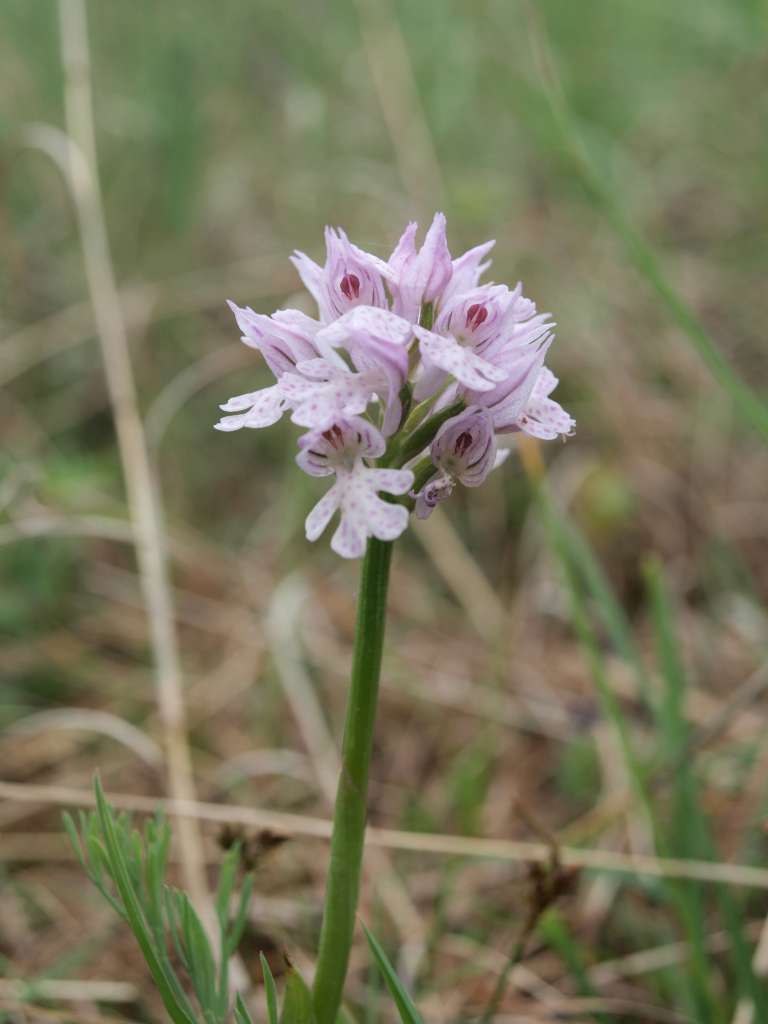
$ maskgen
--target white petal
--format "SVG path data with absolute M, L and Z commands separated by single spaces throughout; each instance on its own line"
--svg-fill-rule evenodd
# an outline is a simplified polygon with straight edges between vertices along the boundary
M 370 469 L 365 476 L 371 481 L 377 491 L 384 491 L 388 493 L 398 495 L 407 493 L 413 485 L 415 475 L 409 470 L 381 469 Z
M 261 428 L 269 426 L 279 421 L 288 404 L 279 384 L 256 392 L 233 398 L 220 408 L 224 411 L 249 410 L 238 415 L 224 417 L 214 426 L 223 431 L 231 431 L 243 428 Z
M 369 306 L 357 306 L 318 333 L 315 340 L 319 349 L 325 353 L 326 346 L 336 347 L 341 345 L 354 334 L 366 333 L 378 340 L 401 346 L 407 345 L 413 337 L 413 326 L 405 319 L 379 307 Z
M 246 415 L 242 415 L 230 416 L 221 418 L 218 422 L 214 424 L 214 429 L 224 432 L 229 432 L 237 430 L 245 426 Z
M 307 290 L 311 293 L 323 315 L 324 311 L 323 269 L 303 252 L 296 251 L 290 258 Z
M 565 410 L 557 403 L 549 398 L 531 401 L 518 421 L 519 428 L 531 436 L 544 440 L 555 440 L 558 436 L 571 434 L 575 426 L 575 422 Z
M 547 398 L 555 389 L 559 382 L 557 378 L 548 367 L 543 366 L 534 386 L 532 394 L 534 398 Z
M 370 387 L 360 375 L 351 375 L 346 379 L 342 378 L 329 382 L 310 383 L 303 398 L 295 398 L 296 406 L 291 418 L 295 424 L 316 430 L 322 430 L 335 421 L 359 416 L 363 414 L 372 398 Z
M 341 485 L 337 482 L 331 488 L 320 500 L 306 517 L 305 524 L 305 531 L 308 541 L 315 541 L 323 532 L 340 504 L 342 493 Z
M 496 452 L 492 468 L 493 471 L 505 463 L 511 454 L 511 450 L 508 448 L 501 448 Z
M 454 339 L 438 335 L 417 326 L 414 330 L 419 339 L 422 356 L 436 366 L 452 375 L 465 386 L 477 391 L 490 390 L 498 383 L 506 379 L 508 372 L 495 366 L 476 355 L 471 349 L 460 346 Z
M 331 548 L 343 558 L 359 558 L 364 554 L 368 535 L 365 522 L 360 515 L 355 513 L 343 512 L 340 523 L 331 540 Z
M 409 516 L 408 510 L 404 506 L 392 504 L 375 497 L 369 509 L 368 520 L 368 527 L 371 534 L 381 540 L 393 540 L 400 536 L 407 527 Z

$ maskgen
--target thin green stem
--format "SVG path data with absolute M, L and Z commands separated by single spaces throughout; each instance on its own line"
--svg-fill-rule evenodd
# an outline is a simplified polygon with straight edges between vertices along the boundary
M 367 812 L 367 790 L 386 617 L 386 603 L 392 548 L 392 543 L 370 538 L 362 567 L 353 662 L 342 750 L 342 764 L 336 797 L 329 869 L 313 998 L 316 1024 L 335 1024 L 341 1001 L 355 924 Z
M 403 465 L 422 451 L 430 444 L 438 430 L 445 422 L 455 416 L 464 409 L 465 403 L 461 398 L 454 402 L 422 423 L 412 434 L 404 439 L 400 448 L 396 461 L 398 465 Z

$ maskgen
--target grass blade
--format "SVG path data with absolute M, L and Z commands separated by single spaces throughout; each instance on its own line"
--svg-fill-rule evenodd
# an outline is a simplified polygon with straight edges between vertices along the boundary
M 424 1024 L 423 1019 L 420 1015 L 408 992 L 407 992 L 381 946 L 367 928 L 363 925 L 364 932 L 373 956 L 383 976 L 388 989 L 396 1005 L 401 1021 L 405 1024 Z
M 264 983 L 267 1008 L 268 1024 L 279 1024 L 277 995 L 275 981 L 268 962 L 262 951 L 260 958 Z

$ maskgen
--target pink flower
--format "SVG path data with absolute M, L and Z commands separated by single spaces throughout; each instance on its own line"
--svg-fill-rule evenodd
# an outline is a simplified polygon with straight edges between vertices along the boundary
M 318 354 L 314 344 L 314 338 L 320 327 L 319 323 L 297 310 L 279 310 L 270 316 L 255 313 L 250 307 L 241 308 L 229 300 L 230 308 L 242 333 L 242 341 L 247 345 L 260 351 L 277 379 L 285 372 L 293 370 L 300 361 L 313 358 Z
M 446 220 L 444 214 L 436 213 L 420 250 L 416 250 L 415 238 L 418 227 L 417 222 L 409 222 L 389 260 L 389 266 L 393 274 L 391 285 L 394 301 L 394 311 L 414 323 L 418 322 L 422 303 L 436 303 L 452 277 L 453 269 L 446 237 Z
M 316 358 L 317 354 L 314 339 L 320 324 L 296 310 L 279 310 L 270 317 L 258 314 L 248 307 L 242 308 L 231 302 L 230 307 L 243 334 L 242 339 L 246 344 L 260 351 L 278 381 L 277 385 L 230 398 L 221 408 L 224 412 L 238 414 L 222 417 L 215 426 L 220 431 L 233 431 L 242 428 L 260 428 L 269 426 L 278 421 L 290 404 L 280 383 L 281 379 L 295 371 L 298 363 Z
M 430 450 L 433 463 L 455 480 L 469 487 L 476 487 L 482 484 L 493 467 L 496 451 L 493 418 L 487 410 L 473 407 L 446 421 L 437 432 Z
M 413 483 L 413 473 L 409 470 L 369 468 L 364 462 L 364 458 L 374 458 L 384 453 L 385 443 L 380 433 L 364 419 L 341 420 L 323 433 L 313 432 L 300 439 L 300 451 L 296 461 L 307 473 L 317 476 L 336 475 L 336 482 L 306 517 L 305 526 L 307 540 L 314 541 L 322 534 L 336 511 L 340 510 L 340 521 L 331 541 L 331 548 L 344 558 L 358 558 L 364 553 L 368 537 L 373 536 L 381 540 L 395 540 L 408 525 L 408 511 L 404 506 L 383 501 L 378 495 L 378 491 L 400 496 L 408 492 Z
M 328 345 L 334 348 L 342 345 L 347 348 L 356 366 L 375 365 L 382 369 L 386 366 L 402 375 L 397 390 L 402 386 L 408 366 L 407 348 L 415 336 L 419 341 L 419 348 L 425 363 L 452 375 L 467 387 L 473 387 L 479 390 L 492 388 L 506 377 L 506 371 L 492 365 L 468 349 L 464 349 L 451 337 L 444 336 L 413 324 L 404 318 L 383 310 L 359 307 L 320 331 L 316 337 L 316 345 L 326 354 Z
M 536 312 L 535 304 L 522 295 L 522 285 L 518 284 L 513 292 L 504 285 L 481 285 L 453 295 L 451 299 L 442 303 L 434 325 L 435 332 L 452 335 L 460 344 L 469 346 L 479 354 L 484 354 L 484 349 L 492 349 L 495 343 L 506 344 L 515 341 L 516 325 L 530 320 Z
M 453 492 L 456 482 L 468 487 L 478 487 L 484 482 L 490 472 L 504 461 L 509 454 L 508 450 L 497 451 L 496 440 L 492 415 L 487 410 L 476 407 L 472 407 L 445 422 L 436 434 L 430 449 L 430 456 L 438 472 L 421 490 L 416 497 L 415 511 L 418 518 L 427 518 L 438 504 L 448 499 Z
M 269 318 L 230 303 L 246 343 L 262 353 L 276 380 L 272 386 L 231 398 L 221 407 L 226 414 L 215 426 L 222 431 L 268 426 L 288 412 L 294 423 L 309 430 L 299 441 L 298 465 L 313 476 L 334 475 L 335 483 L 306 519 L 307 538 L 316 540 L 338 510 L 341 516 L 331 547 L 345 557 L 360 557 L 370 536 L 390 541 L 404 530 L 409 515 L 405 504 L 381 499 L 381 494 L 403 495 L 413 486 L 414 473 L 401 466 L 419 466 L 420 493 L 412 495 L 417 516 L 424 518 L 459 485 L 477 488 L 510 453 L 497 447 L 498 436 L 523 431 L 543 440 L 572 434 L 575 421 L 550 397 L 558 381 L 543 363 L 554 338 L 552 320 L 523 295 L 521 287 L 481 283 L 493 242 L 483 243 L 452 260 L 447 245 L 445 216 L 437 213 L 420 248 L 416 245 L 417 224 L 409 223 L 387 263 L 356 247 L 340 229 L 326 229 L 326 261 L 322 267 L 300 252 L 291 257 L 318 306 L 318 321 L 295 310 L 279 310 Z M 464 410 L 438 427 L 446 409 L 455 404 Z
M 326 325 L 356 306 L 386 307 L 388 303 L 383 281 L 392 277 L 390 269 L 385 262 L 353 245 L 341 229 L 326 228 L 325 237 L 327 254 L 325 264 L 322 268 L 303 253 L 297 251 L 291 258 L 304 284 L 317 302 L 321 321 Z

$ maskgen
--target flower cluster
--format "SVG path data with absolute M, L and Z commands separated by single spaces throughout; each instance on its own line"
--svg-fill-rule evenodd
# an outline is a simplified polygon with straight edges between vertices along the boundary
M 445 217 L 437 213 L 420 249 L 416 243 L 417 224 L 410 223 L 387 262 L 360 249 L 340 230 L 326 229 L 326 261 L 322 267 L 298 251 L 291 259 L 318 307 L 317 320 L 295 310 L 279 310 L 270 317 L 230 303 L 245 343 L 260 351 L 276 380 L 272 386 L 232 398 L 221 407 L 226 414 L 215 426 L 223 431 L 270 426 L 286 414 L 307 432 L 299 439 L 298 466 L 313 476 L 335 475 L 335 483 L 306 518 L 306 537 L 317 540 L 338 509 L 341 518 L 330 545 L 341 557 L 361 557 L 369 536 L 391 541 L 406 529 L 410 509 L 423 519 L 457 486 L 478 487 L 509 452 L 498 446 L 498 436 L 519 431 L 547 440 L 572 433 L 574 421 L 550 396 L 558 381 L 543 363 L 553 339 L 553 322 L 516 288 L 480 283 L 493 242 L 487 242 L 452 260 L 447 246 Z

